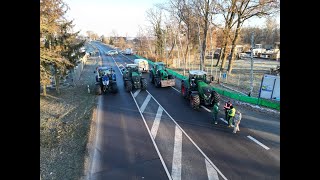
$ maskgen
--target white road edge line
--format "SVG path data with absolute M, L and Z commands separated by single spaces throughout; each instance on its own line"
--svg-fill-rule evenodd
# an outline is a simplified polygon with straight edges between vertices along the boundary
M 178 92 L 181 93 L 181 91 L 171 86 L 171 88 L 172 88 Z
M 254 138 L 249 135 L 247 137 L 261 146 L 267 150 L 271 149 L 270 148 L 266 146 Z
M 140 110 L 138 105 L 134 97 L 133 96 L 132 92 L 130 92 L 135 103 L 142 118 L 147 130 L 150 137 L 156 150 L 162 164 L 164 168 L 169 179 L 170 180 L 172 180 L 172 178 L 169 172 L 167 167 L 164 162 L 164 161 L 156 144 L 152 136 L 147 124 L 145 119 L 141 111 Z
M 219 180 L 219 178 L 217 172 L 205 158 L 205 160 L 206 167 L 208 178 L 208 180 Z
M 139 93 L 140 93 L 141 89 L 137 89 L 139 90 L 136 90 L 134 94 L 133 94 L 135 98 Z
M 161 118 L 162 114 L 163 111 L 161 107 L 159 105 L 156 116 L 151 129 L 151 133 L 154 139 L 156 138 L 157 133 Z
M 229 123 L 225 120 L 226 119 L 221 118 L 219 119 L 221 120 L 227 124 Z M 235 127 L 233 126 L 235 125 L 231 124 L 232 127 Z
M 151 96 L 163 110 L 171 119 L 184 134 L 192 143 L 199 151 L 205 158 L 216 170 L 223 178 L 224 180 L 228 180 L 227 179 L 222 173 L 212 162 L 203 152 L 195 143 L 187 134 L 179 125 L 172 117 L 160 104 L 148 91 L 147 89 L 146 91 L 147 93 L 151 95 Z
M 150 137 L 152 141 L 157 153 L 164 168 L 166 173 L 169 180 L 172 180 L 172 178 L 169 172 L 167 167 L 164 162 L 164 161 L 156 144 L 152 136 L 147 124 L 141 111 L 140 110 L 138 105 L 134 97 L 133 96 L 132 92 L 130 92 L 135 103 L 142 118 L 147 130 Z M 117 67 L 121 74 L 122 74 L 122 73 L 114 59 L 113 60 L 115 63 Z
M 174 180 L 181 180 L 181 167 L 182 149 L 182 131 L 176 126 L 175 125 L 175 129 L 174 146 L 173 154 L 172 167 L 172 174 L 171 172 L 172 178 Z
M 201 107 L 206 110 L 206 111 L 211 112 L 211 110 L 202 105 L 199 107 Z
M 148 95 L 144 101 L 140 108 L 141 112 L 143 113 L 145 109 L 151 98 L 151 96 L 149 93 Z

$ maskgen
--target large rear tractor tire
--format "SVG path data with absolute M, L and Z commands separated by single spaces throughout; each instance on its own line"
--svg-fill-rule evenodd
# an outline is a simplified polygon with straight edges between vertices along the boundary
M 114 93 L 114 94 L 118 92 L 118 88 L 116 82 L 114 82 L 111 86 L 111 92 Z
M 200 105 L 200 98 L 198 94 L 191 94 L 190 99 L 190 104 L 193 109 L 198 109 Z
M 126 81 L 125 84 L 126 84 L 125 87 L 126 91 L 128 92 L 132 91 L 132 85 L 131 81 Z
M 142 90 L 146 90 L 147 88 L 147 80 L 145 79 L 141 79 L 141 88 Z
M 183 98 L 187 99 L 188 97 L 188 88 L 186 87 L 185 86 L 182 82 L 181 87 L 181 94 L 183 97 Z
M 157 88 L 161 87 L 161 79 L 159 78 L 155 78 L 155 85 Z
M 215 91 L 213 91 L 212 94 L 213 100 L 213 104 L 220 102 L 220 95 Z
M 101 86 L 100 85 L 96 85 L 95 90 L 96 88 L 96 95 L 101 95 L 102 93 Z
M 152 72 L 150 72 L 149 79 L 152 84 L 154 84 L 154 77 Z

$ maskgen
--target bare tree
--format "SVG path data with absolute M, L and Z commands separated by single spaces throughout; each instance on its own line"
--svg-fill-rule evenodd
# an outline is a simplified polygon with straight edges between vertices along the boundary
M 222 59 L 220 69 L 223 70 L 225 65 L 226 59 L 227 58 L 229 49 L 228 48 L 230 36 L 230 31 L 234 24 L 234 19 L 236 14 L 235 9 L 237 0 L 223 0 L 218 3 L 218 8 L 219 12 L 223 15 L 225 23 L 225 26 L 223 30 L 223 45 L 221 48 L 220 54 L 217 62 L 216 66 L 218 65 L 221 59 Z
M 256 16 L 259 17 L 267 16 L 274 13 L 278 12 L 279 8 L 279 4 L 278 0 L 267 0 L 256 2 L 258 1 L 248 0 L 238 0 L 236 4 L 236 9 L 237 19 L 236 24 L 237 24 L 234 36 L 232 42 L 231 55 L 231 59 L 229 60 L 228 69 L 228 73 L 230 73 L 231 75 L 233 63 L 234 62 L 235 48 L 239 35 L 241 28 L 243 24 L 246 20 Z
M 206 51 L 206 46 L 208 30 L 210 25 L 211 20 L 212 22 L 212 17 L 216 10 L 215 9 L 215 5 L 216 5 L 214 0 L 194 0 L 195 12 L 195 13 L 198 18 L 198 22 L 199 28 L 198 26 L 199 31 L 200 51 L 200 70 L 203 70 L 205 53 Z M 201 39 L 201 34 L 203 35 L 202 40 Z M 200 30 L 202 29 L 203 31 Z

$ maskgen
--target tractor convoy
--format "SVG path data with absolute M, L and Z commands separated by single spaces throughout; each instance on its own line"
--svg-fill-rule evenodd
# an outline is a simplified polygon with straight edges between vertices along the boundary
M 189 76 L 181 80 L 181 93 L 182 97 L 189 100 L 190 105 L 193 109 L 197 109 L 201 106 L 213 107 L 214 104 L 220 102 L 220 95 L 209 85 L 212 80 L 208 78 L 206 72 L 201 70 L 189 70 Z M 142 75 L 142 71 L 150 68 L 145 66 L 141 71 L 141 67 L 139 65 L 141 58 L 133 64 L 127 64 L 124 68 L 121 64 L 121 71 L 123 75 L 123 79 L 125 90 L 130 93 L 134 89 L 147 90 L 147 81 Z M 109 91 L 113 93 L 117 93 L 118 89 L 116 81 L 116 75 L 113 69 L 109 67 L 98 67 L 97 70 L 98 74 L 96 76 L 96 91 L 98 95 L 105 93 Z M 151 65 L 149 72 L 149 81 L 157 87 L 170 87 L 175 86 L 175 79 L 173 75 L 169 73 L 164 63 L 162 62 L 156 62 Z

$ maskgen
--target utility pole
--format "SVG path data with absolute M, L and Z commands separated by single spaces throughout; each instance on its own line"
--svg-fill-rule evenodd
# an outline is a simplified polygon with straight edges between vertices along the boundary
M 250 89 L 249 96 L 251 96 L 253 89 L 253 55 L 254 41 L 254 32 L 252 32 L 251 41 L 251 76 L 250 81 L 251 79 L 251 85 Z

